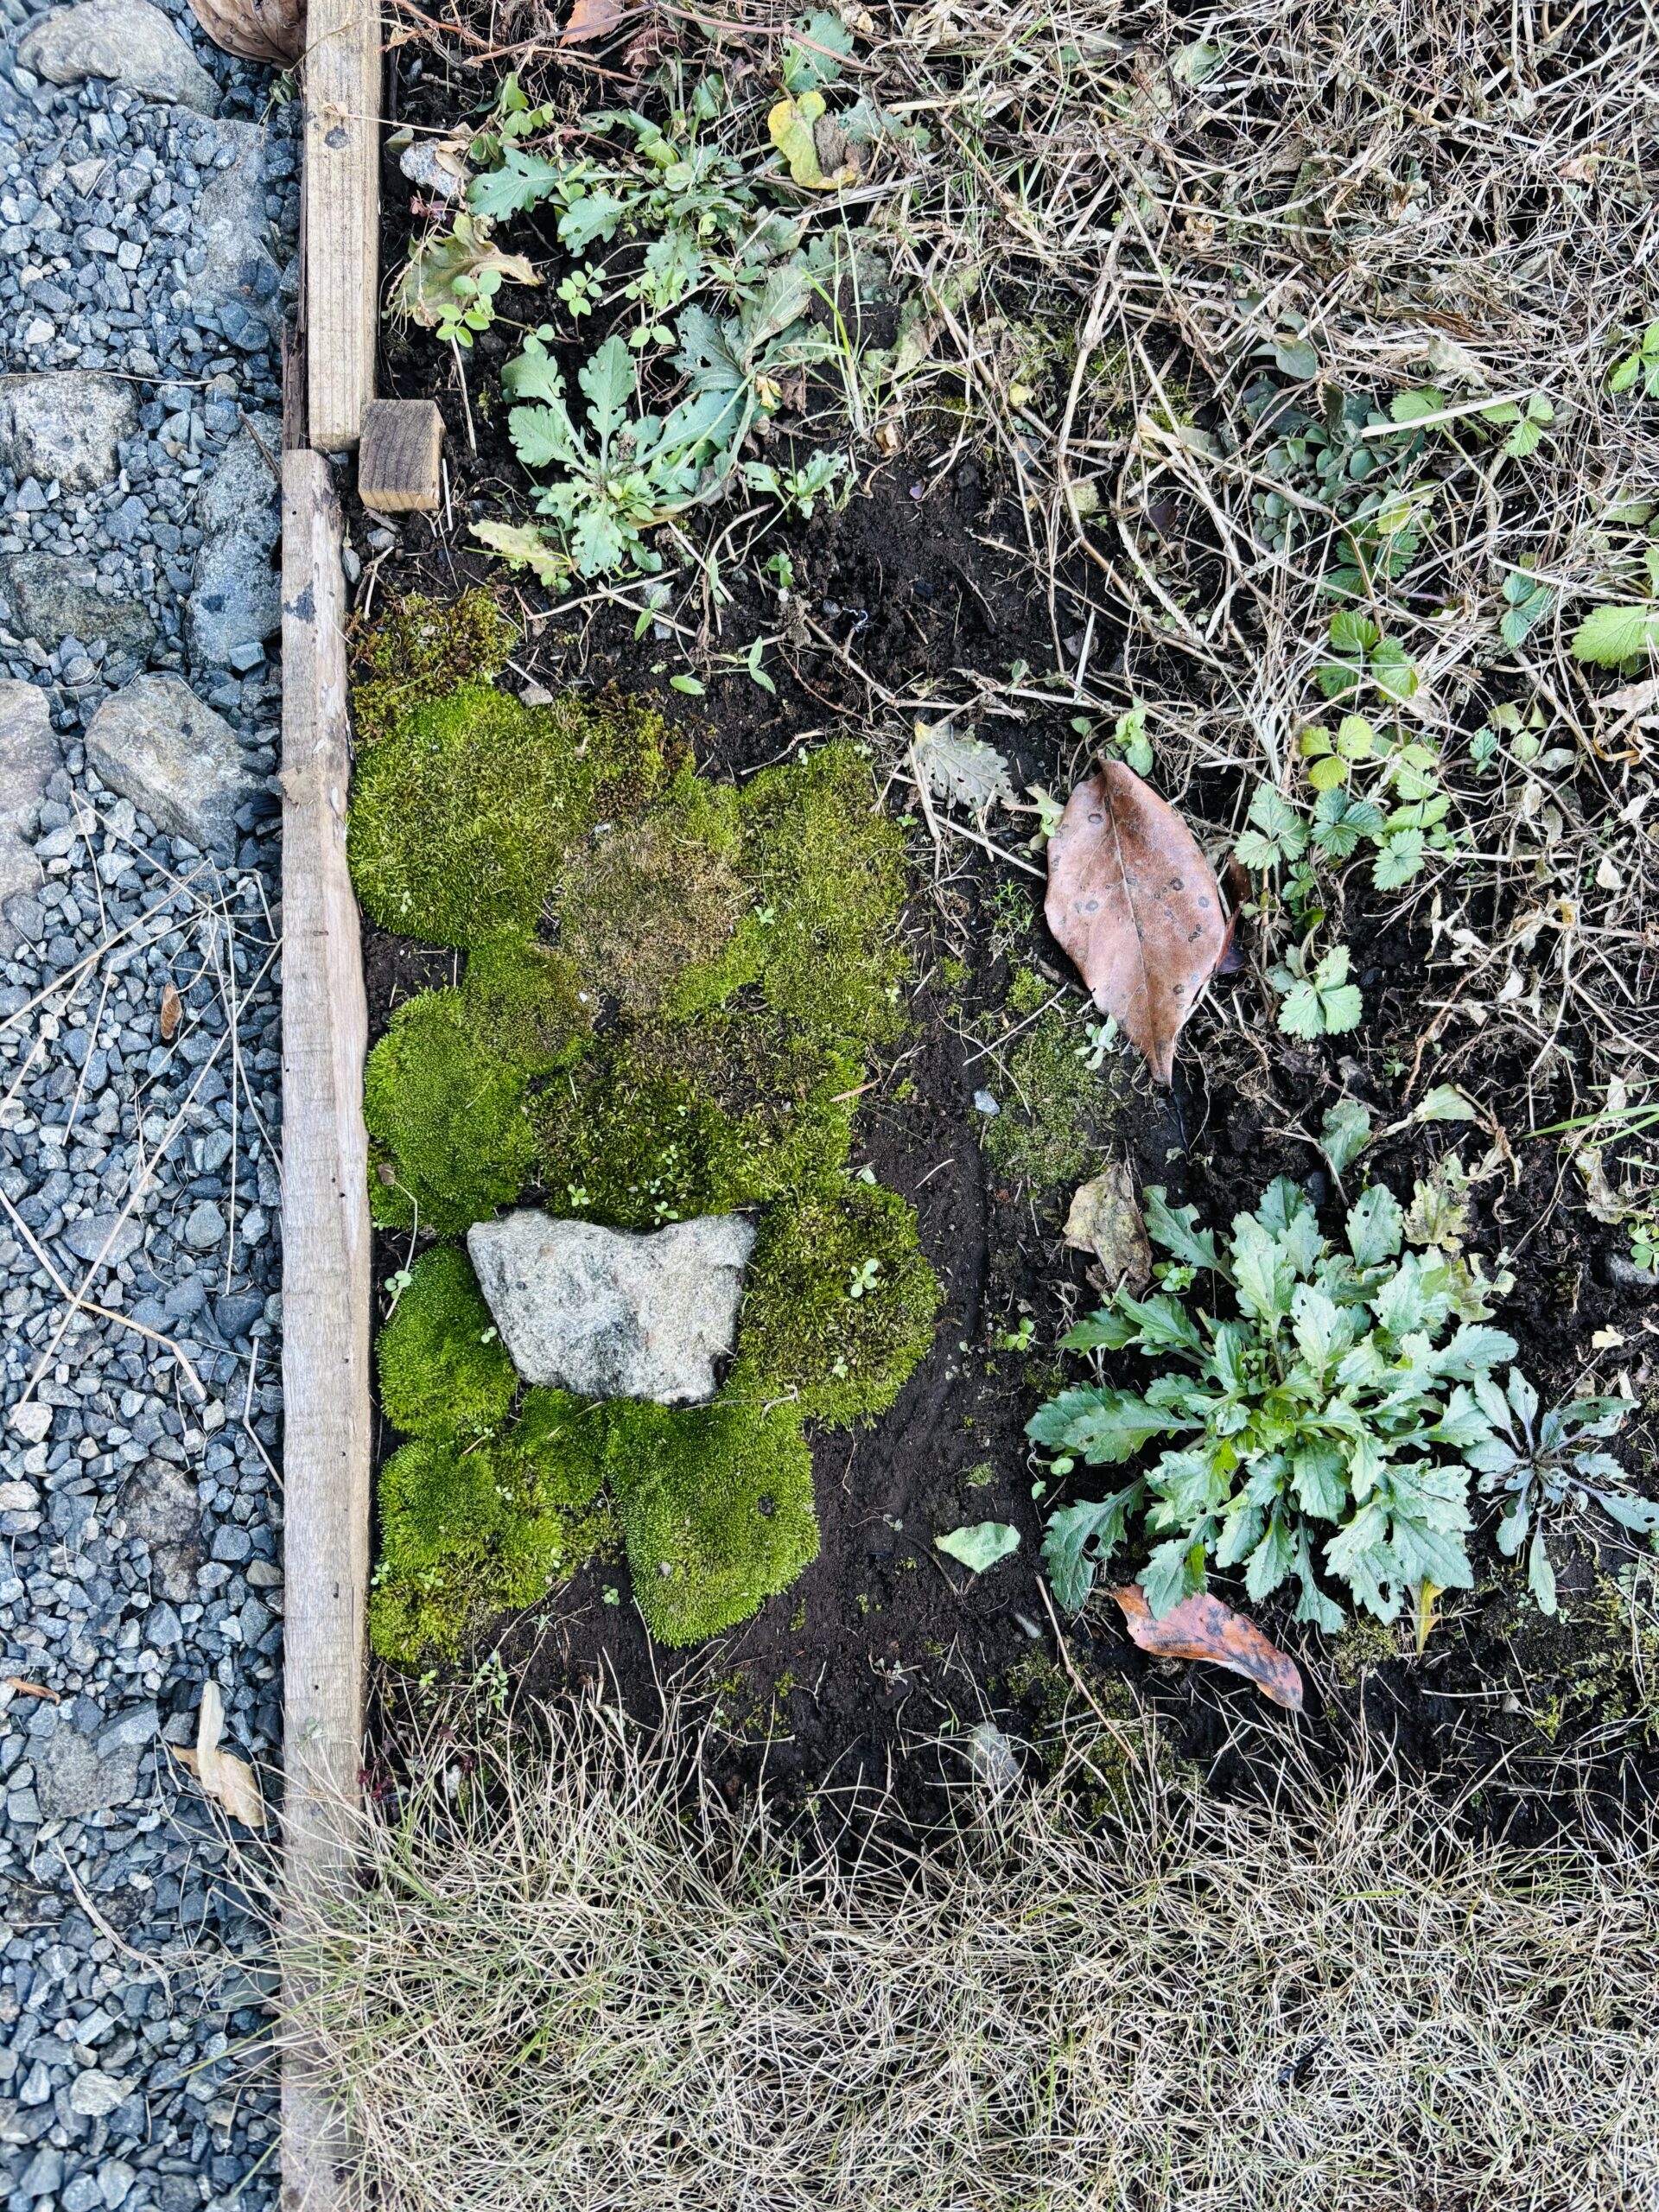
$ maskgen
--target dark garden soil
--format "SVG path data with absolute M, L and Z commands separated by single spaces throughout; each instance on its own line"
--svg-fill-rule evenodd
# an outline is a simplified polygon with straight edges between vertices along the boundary
M 791 1796 L 891 1777 L 912 1812 L 937 1810 L 939 1783 L 965 1771 L 950 1737 L 988 1714 L 1027 1739 L 1052 1696 L 1055 1640 L 1036 1564 L 1042 1525 L 1022 1426 L 1058 1373 L 1054 1339 L 1094 1302 L 1083 1255 L 1061 1246 L 1062 1191 L 1037 1196 L 997 1178 L 982 1152 L 986 1064 L 973 1020 L 1004 1005 L 1010 871 L 960 842 L 940 854 L 919 819 L 913 832 L 914 1029 L 865 1102 L 855 1158 L 912 1200 L 945 1294 L 935 1344 L 890 1413 L 863 1434 L 833 1433 L 814 1448 L 822 1554 L 797 1585 L 747 1623 L 689 1656 L 652 1649 L 628 1599 L 626 1565 L 601 1560 L 500 1631 L 497 1645 L 515 1694 L 531 1698 L 608 1669 L 626 1705 L 649 1714 L 671 1673 L 716 1692 L 709 1759 L 733 1796 L 766 1775 Z M 740 667 L 696 663 L 705 694 L 688 699 L 668 679 L 693 665 L 678 638 L 636 637 L 634 613 L 603 603 L 570 612 L 468 546 L 469 519 L 523 506 L 524 478 L 485 402 L 507 345 L 486 332 L 470 357 L 465 400 L 449 349 L 389 325 L 383 391 L 436 398 L 446 419 L 447 506 L 436 518 L 410 518 L 391 551 L 369 550 L 372 517 L 351 516 L 351 536 L 374 580 L 369 610 L 412 591 L 447 599 L 476 582 L 495 588 L 524 631 L 504 683 L 612 685 L 653 697 L 715 772 L 740 777 L 939 680 L 1077 657 L 1063 575 L 1054 606 L 1033 587 L 1017 492 L 944 421 L 866 474 L 844 510 L 775 527 L 765 543 L 793 563 L 795 596 L 761 690 Z M 1309 1714 L 1300 1726 L 1216 1670 L 1144 1659 L 1117 1630 L 1115 1608 L 1094 1607 L 1066 1637 L 1084 1676 L 1138 1683 L 1162 1717 L 1173 1745 L 1224 1787 L 1279 1759 L 1293 1733 L 1319 1759 L 1365 1731 L 1413 1769 L 1461 1783 L 1488 1771 L 1491 1816 L 1522 1828 L 1578 1786 L 1627 1792 L 1659 1771 L 1639 1729 L 1617 1727 L 1609 1636 L 1529 1614 L 1485 1526 L 1475 1540 L 1478 1590 L 1449 1597 L 1423 1658 L 1386 1652 L 1362 1672 L 1357 1651 L 1295 1626 L 1277 1600 L 1259 1610 L 1262 1625 L 1303 1662 Z M 1246 938 L 1241 973 L 1221 981 L 1182 1040 L 1173 1090 L 1156 1093 L 1143 1074 L 1091 1135 L 1128 1152 L 1136 1174 L 1224 1224 L 1281 1172 L 1308 1183 L 1332 1231 L 1343 1209 L 1308 1136 L 1344 1090 L 1389 1122 L 1459 1065 L 1419 1050 L 1433 1001 L 1427 917 L 1387 925 L 1351 905 L 1342 933 L 1358 949 L 1369 1017 L 1360 1038 L 1302 1046 L 1272 1027 Z M 1609 1279 L 1618 1237 L 1590 1217 L 1554 1143 L 1522 1144 L 1526 1109 L 1517 1106 L 1516 1171 L 1478 1185 L 1472 1249 L 1492 1271 L 1505 1249 L 1516 1285 L 1497 1314 L 1547 1399 L 1580 1384 L 1592 1332 L 1618 1330 L 1639 1377 L 1654 1327 L 1643 1293 Z M 999 718 L 993 696 L 976 733 L 1009 754 L 1016 782 L 1068 788 L 1080 750 L 1066 721 Z M 367 931 L 365 947 L 373 1036 L 404 997 L 453 975 L 453 957 Z M 712 652 L 734 655 L 780 629 L 778 597 L 734 565 Z M 1012 1522 L 1021 1535 L 1014 1560 L 977 1579 L 932 1548 L 936 1532 L 986 1518 Z M 1366 1156 L 1369 1172 L 1403 1193 L 1447 1147 L 1443 1127 L 1408 1131 Z M 1020 956 L 1059 982 L 1076 980 L 1041 924 L 1038 880 L 1021 874 L 1033 931 Z M 386 266 L 406 251 L 408 187 L 388 168 Z M 1580 1553 L 1561 1575 L 1567 1610 L 1593 1599 L 1598 1563 Z M 407 1262 L 406 1238 L 382 1236 L 378 1279 Z M 1035 1324 L 1031 1352 L 995 1348 L 1026 1313 Z M 1633 1466 L 1652 1452 L 1650 1427 L 1620 1440 Z M 1484 1066 L 1482 1094 L 1504 1096 L 1506 1070 Z M 427 93 L 435 112 L 464 112 L 460 93 Z M 382 1708 L 390 1721 L 408 1688 L 386 1681 Z M 1104 666 L 1121 642 L 1096 633 L 1090 649 Z M 967 982 L 947 987 L 944 958 L 965 962 Z M 889 793 L 895 812 L 915 804 L 902 780 Z

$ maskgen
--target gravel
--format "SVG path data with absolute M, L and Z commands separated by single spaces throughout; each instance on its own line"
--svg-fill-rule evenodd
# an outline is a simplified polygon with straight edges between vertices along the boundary
M 0 679 L 35 686 L 48 709 L 50 747 L 29 789 L 7 797 L 0 903 L 0 2212 L 262 2212 L 276 2201 L 275 2078 L 242 2049 L 261 2035 L 273 1981 L 212 1813 L 167 1747 L 193 1743 L 204 1681 L 220 1688 L 226 1749 L 266 1764 L 280 1738 L 279 1370 L 276 676 L 270 636 L 273 508 L 249 422 L 265 433 L 281 405 L 274 335 L 291 293 L 298 193 L 293 109 L 271 103 L 270 73 L 213 52 L 183 6 L 99 0 L 69 25 L 26 0 L 0 1 Z M 157 681 L 207 751 L 198 785 L 106 743 L 89 760 L 88 726 L 126 731 Z M 40 758 L 27 699 L 16 746 Z M 181 1018 L 164 1037 L 161 1006 L 170 984 Z M 31 29 L 39 73 L 16 59 Z M 132 1325 L 70 1306 L 74 1293 Z

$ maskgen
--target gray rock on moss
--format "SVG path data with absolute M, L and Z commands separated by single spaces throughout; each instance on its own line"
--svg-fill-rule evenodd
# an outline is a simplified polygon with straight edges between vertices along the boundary
M 0 464 L 19 480 L 33 477 L 44 485 L 56 480 L 65 490 L 94 490 L 113 479 L 118 472 L 117 441 L 131 435 L 137 422 L 130 387 L 113 378 L 92 372 L 71 372 L 0 376 Z
M 28 32 L 16 48 L 19 65 L 54 85 L 69 86 L 92 76 L 107 79 L 146 99 L 188 106 L 208 117 L 219 113 L 219 92 L 213 79 L 196 59 L 164 13 L 144 0 L 82 0 L 79 4 L 51 11 Z
M 717 1362 L 734 1349 L 744 1275 L 757 1230 L 741 1216 L 701 1217 L 645 1234 L 633 1234 L 522 1208 L 468 1231 L 467 1247 L 482 1292 L 515 1369 L 526 1382 L 560 1388 L 586 1398 L 630 1397 L 672 1405 L 706 1402 L 715 1393 Z
M 170 674 L 143 674 L 100 706 L 86 731 L 86 760 L 104 783 L 150 817 L 162 830 L 204 850 L 234 849 L 236 811 L 254 796 L 259 785 L 247 766 L 230 724 L 200 701 L 182 680 Z
M 23 933 L 6 910 L 16 901 L 25 901 L 41 880 L 41 868 L 31 846 L 48 779 L 61 766 L 61 747 L 51 725 L 46 694 L 37 686 L 22 680 L 0 678 L 0 957 L 10 957 Z

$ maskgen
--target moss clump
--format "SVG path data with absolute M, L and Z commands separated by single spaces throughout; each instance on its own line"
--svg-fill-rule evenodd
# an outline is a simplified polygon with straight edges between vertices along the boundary
M 540 1185 L 563 1211 L 631 1230 L 742 1206 L 768 1207 L 729 1388 L 716 1406 L 688 1411 L 617 1402 L 594 1409 L 531 1391 L 512 1416 L 512 1382 L 482 1356 L 481 1302 L 459 1253 L 423 1263 L 382 1347 L 387 1412 L 416 1435 L 385 1471 L 376 1647 L 399 1662 L 454 1649 L 489 1610 L 530 1603 L 605 1540 L 601 1484 L 624 1527 L 641 1613 L 662 1641 L 692 1643 L 746 1617 L 817 1555 L 806 1416 L 847 1423 L 887 1406 L 928 1343 L 939 1292 L 905 1201 L 844 1176 L 868 1050 L 903 1023 L 902 846 L 857 753 L 834 747 L 734 791 L 701 781 L 650 715 L 614 702 L 530 710 L 474 685 L 408 714 L 364 757 L 349 848 L 363 903 L 386 926 L 467 949 L 463 982 L 402 1007 L 371 1058 L 366 1090 L 377 1220 L 454 1236 Z
M 763 1402 L 791 1395 L 803 1413 L 840 1425 L 874 1416 L 890 1404 L 930 1344 L 940 1294 L 937 1277 L 920 1251 L 915 1210 L 898 1194 L 878 1185 L 848 1181 L 836 1189 L 812 1191 L 774 1206 L 764 1223 L 750 1263 L 741 1334 L 741 1353 L 728 1385 L 728 1395 Z
M 818 1554 L 818 1531 L 813 1504 L 811 1462 L 797 1408 L 760 1409 L 727 1405 L 680 1413 L 644 1403 L 615 1405 L 608 1410 L 608 1452 L 637 1603 L 653 1637 L 671 1646 L 696 1643 L 748 1617 L 766 1599 L 787 1588 Z
M 455 1236 L 515 1200 L 534 1171 L 536 1144 L 524 1110 L 526 1074 L 524 1066 L 481 1044 L 469 1023 L 461 991 L 442 990 L 423 994 L 399 1008 L 368 1058 L 365 1081 L 365 1117 L 372 1143 L 371 1211 L 382 1225 L 424 1228 L 443 1236 Z
M 359 760 L 349 823 L 348 851 L 354 883 L 364 907 L 384 928 L 437 944 L 467 948 L 505 933 L 533 938 L 556 869 L 601 821 L 635 814 L 664 784 L 671 769 L 669 735 L 659 718 L 641 706 L 618 701 L 594 705 L 569 696 L 550 706 L 531 708 L 486 686 L 472 684 L 422 707 L 398 722 Z
M 753 899 L 719 970 L 722 995 L 756 982 L 777 1013 L 820 1034 L 841 1036 L 865 1046 L 893 1039 L 904 1026 L 903 985 L 910 971 L 909 952 L 895 926 L 905 896 L 903 838 L 897 826 L 880 811 L 868 763 L 850 747 L 832 744 L 799 761 L 762 772 L 741 792 L 743 874 Z
M 487 590 L 476 587 L 448 603 L 416 594 L 394 602 L 356 641 L 356 680 L 353 692 L 353 718 L 359 745 L 366 748 L 385 736 L 418 706 L 448 695 L 465 683 L 488 683 L 505 666 L 518 631 Z
M 1040 1014 L 1001 1058 L 1005 1078 L 995 1086 L 1001 1110 L 981 1126 L 984 1153 L 998 1173 L 1041 1192 L 1078 1179 L 1097 1152 L 1090 1134 L 1110 1113 L 1113 1103 L 1109 1087 L 1085 1064 L 1086 1047 L 1077 1022 L 1059 1008 Z M 1018 1016 L 1027 1011 L 1012 994 L 1009 1006 Z
M 414 1664 L 427 1654 L 453 1656 L 467 1636 L 500 1611 L 531 1605 L 613 1538 L 611 1517 L 596 1502 L 604 1478 L 604 1427 L 589 1408 L 556 1391 L 529 1392 L 511 1433 L 485 1441 L 439 1433 L 418 1435 L 389 1460 L 379 1478 L 380 1555 L 370 1609 L 371 1639 L 378 1653 L 396 1663 Z
M 582 1067 L 540 1092 L 531 1107 L 545 1183 L 575 1213 L 620 1229 L 649 1230 L 672 1221 L 760 1203 L 837 1173 L 851 1144 L 850 1096 L 860 1081 L 861 1064 L 845 1051 L 759 1014 L 717 1012 L 698 1022 L 621 1032 L 596 1049 Z
M 625 1015 L 695 1011 L 704 998 L 703 972 L 721 960 L 747 899 L 737 865 L 741 842 L 736 792 L 708 785 L 688 770 L 682 772 L 669 798 L 640 819 L 610 829 L 571 858 L 556 896 L 563 945 L 588 991 L 614 998 Z
M 531 1074 L 546 1074 L 575 1060 L 594 1024 L 591 996 L 583 993 L 570 963 L 560 952 L 519 935 L 488 938 L 470 954 L 461 987 L 464 1017 L 476 1043 L 508 1058 Z
M 377 1353 L 382 1410 L 396 1427 L 411 1434 L 474 1437 L 498 1429 L 511 1411 L 518 1381 L 465 1253 L 454 1246 L 431 1249 L 416 1262 L 391 1318 L 378 1338 Z

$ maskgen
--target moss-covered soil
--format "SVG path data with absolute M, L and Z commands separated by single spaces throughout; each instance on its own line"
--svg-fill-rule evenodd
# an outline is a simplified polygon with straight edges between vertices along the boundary
M 521 484 L 498 421 L 467 412 L 448 350 L 405 331 L 391 334 L 383 389 L 436 398 L 448 423 L 448 518 L 410 524 L 376 556 L 374 611 L 419 593 L 443 606 L 483 584 L 517 636 L 499 689 L 594 699 L 612 686 L 662 716 L 661 795 L 690 760 L 702 772 L 696 870 L 631 944 L 602 933 L 604 908 L 660 880 L 670 818 L 575 855 L 563 877 L 575 923 L 560 944 L 579 969 L 605 973 L 634 1040 L 627 1068 L 582 1050 L 559 1079 L 588 1095 L 584 1112 L 505 1116 L 521 1157 L 492 1170 L 493 1093 L 466 1086 L 449 1172 L 478 1179 L 462 1212 L 504 1205 L 519 1189 L 607 1193 L 611 1218 L 649 1227 L 663 1191 L 638 1192 L 607 1136 L 688 1078 L 738 1085 L 732 1109 L 812 1131 L 815 1070 L 751 1030 L 734 1051 L 713 970 L 753 957 L 757 897 L 744 908 L 721 827 L 736 793 L 833 738 L 883 733 L 874 762 L 906 853 L 906 976 L 865 973 L 856 1084 L 818 1084 L 822 1102 L 858 1087 L 847 1166 L 911 1205 L 942 1299 L 927 1351 L 871 1427 L 847 1427 L 830 1376 L 806 1428 L 819 1548 L 798 1580 L 684 1662 L 721 1695 L 709 1755 L 734 1795 L 765 1769 L 801 1791 L 888 1771 L 918 1804 L 960 1758 L 934 1745 L 988 1713 L 1038 1739 L 1081 1695 L 1059 1668 L 1035 1560 L 1042 1520 L 1022 1425 L 1056 1375 L 1055 1340 L 1094 1301 L 1084 1257 L 1060 1242 L 1065 1196 L 1116 1149 L 1211 1221 L 1226 1221 L 1281 1173 L 1333 1197 L 1299 1128 L 1346 1087 L 1394 1120 L 1421 1032 L 1429 918 L 1349 912 L 1369 1012 L 1363 1038 L 1306 1046 L 1233 1011 L 1226 981 L 1189 1033 L 1172 1093 L 1086 1064 L 1088 1005 L 1040 922 L 1039 881 L 960 840 L 936 843 L 902 773 L 904 711 L 962 690 L 961 672 L 1076 665 L 1122 669 L 1123 638 L 1072 626 L 1061 572 L 1054 601 L 1030 587 L 1019 486 L 948 419 L 865 470 L 846 509 L 780 524 L 766 542 L 792 564 L 799 618 L 781 639 L 777 593 L 740 568 L 722 578 L 718 661 L 698 696 L 671 687 L 687 659 L 629 607 L 590 602 L 572 612 L 523 577 L 506 578 L 466 538 L 465 518 Z M 1324 1640 L 1269 1605 L 1262 1623 L 1304 1665 L 1314 1755 L 1361 1728 L 1412 1766 L 1488 1783 L 1494 1810 L 1522 1822 L 1579 1784 L 1647 1787 L 1659 1735 L 1659 1661 L 1604 1560 L 1582 1548 L 1563 1567 L 1561 1619 L 1542 1623 L 1485 1531 L 1476 1544 L 1477 1590 L 1445 1601 L 1421 1657 L 1408 1630 L 1366 1626 Z M 1648 1301 L 1609 1267 L 1625 1241 L 1593 1219 L 1550 1143 L 1477 1192 L 1471 1249 L 1516 1275 L 1500 1316 L 1541 1389 L 1564 1395 L 1580 1384 L 1592 1336 L 1613 1331 L 1643 1367 Z M 540 1029 L 503 951 L 481 951 L 483 926 L 524 922 L 523 886 L 499 880 L 492 841 L 476 867 L 401 888 L 365 933 L 374 1035 L 442 1030 L 457 1063 L 480 1006 L 498 1038 L 514 1026 L 540 1099 L 578 1018 Z M 584 1564 L 445 1662 L 516 1697 L 606 1669 L 626 1701 L 650 1711 L 670 1655 L 646 1637 L 618 1538 L 598 1529 Z M 1068 1640 L 1080 1679 L 1106 1707 L 1124 1679 L 1148 1691 L 1176 1748 L 1222 1783 L 1274 1748 L 1274 1719 L 1247 1687 L 1212 1670 L 1149 1662 L 1127 1644 L 1112 1608 L 1088 1613 Z M 1014 783 L 1064 790 L 1084 753 L 1064 710 L 1012 705 L 990 684 L 975 731 L 1007 754 Z M 1022 1540 L 1014 1560 L 975 1580 L 934 1549 L 937 1533 L 982 1519 L 1012 1522 Z M 435 697 L 505 635 L 473 613 L 454 658 L 423 635 L 416 679 Z M 1445 1149 L 1445 1132 L 1414 1127 L 1378 1145 L 1370 1172 L 1405 1192 Z M 708 1149 L 669 1204 L 776 1200 L 780 1185 L 738 1192 Z M 378 1275 L 391 1285 L 410 1264 L 409 1219 L 385 1185 Z M 397 712 L 395 653 L 363 665 L 376 737 Z M 554 1503 L 568 1531 L 603 1493 L 571 1472 Z M 402 97 L 432 121 L 461 109 L 461 92 L 406 85 Z M 451 1396 L 494 1414 L 493 1362 L 480 1361 Z M 415 1427 L 387 1377 L 381 1459 Z M 785 1276 L 795 1248 L 780 1215 L 756 1267 Z M 493 1502 L 479 1494 L 480 1545 L 497 1543 L 510 1469 Z M 384 1676 L 388 1718 L 420 1694 L 417 1671 Z M 824 974 L 804 962 L 789 1014 L 809 1018 Z M 497 372 L 503 346 L 486 332 L 471 359 L 477 378 Z M 389 202 L 388 266 L 403 255 L 409 219 Z M 758 687 L 742 663 L 762 637 L 773 689 Z M 790 1286 L 807 1338 L 814 1328 L 811 1280 Z M 406 1461 L 412 1522 L 430 1456 Z M 647 1465 L 657 1444 L 643 1415 L 626 1448 Z M 1637 1467 L 1654 1448 L 1650 1420 L 1627 1438 Z M 1481 1079 L 1524 1088 L 1506 1061 Z M 366 550 L 374 519 L 357 512 L 352 534 Z M 523 1567 L 547 1584 L 546 1547 Z

